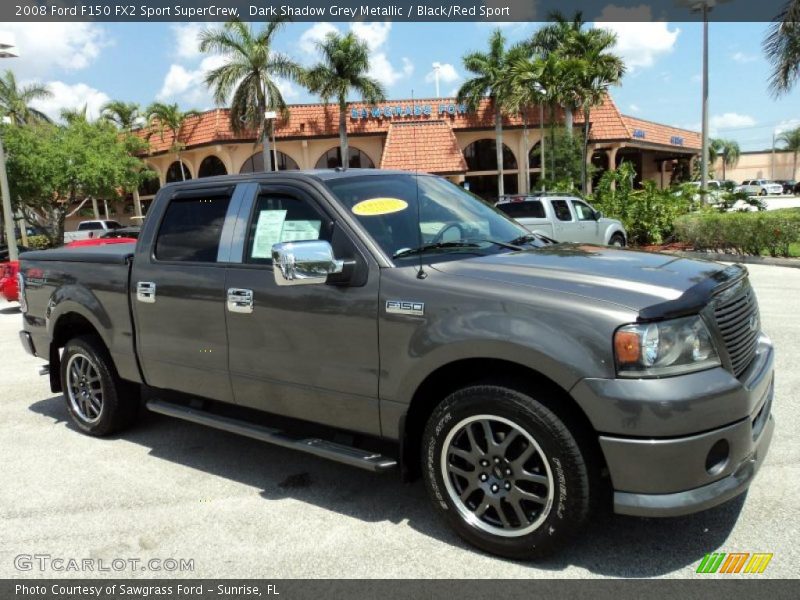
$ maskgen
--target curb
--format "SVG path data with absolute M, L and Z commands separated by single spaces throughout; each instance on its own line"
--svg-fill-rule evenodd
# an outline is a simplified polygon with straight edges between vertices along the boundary
M 748 264 L 754 264 L 768 266 L 776 266 L 792 268 L 800 268 L 800 259 L 791 258 L 766 257 L 704 252 L 674 251 L 669 253 L 686 258 L 699 259 L 723 262 L 730 262 Z

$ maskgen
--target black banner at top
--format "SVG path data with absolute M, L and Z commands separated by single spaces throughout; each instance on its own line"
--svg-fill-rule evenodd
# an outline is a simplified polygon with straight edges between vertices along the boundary
M 712 21 L 741 22 L 771 21 L 780 15 L 790 0 L 636 0 L 83 0 L 1 0 L 0 5 L 0 22 L 74 21 L 141 22 L 154 21 L 224 21 L 234 19 L 249 21 L 263 21 L 283 17 L 298 21 L 385 21 L 408 22 L 458 21 L 477 22 L 512 22 L 545 21 L 554 10 L 569 16 L 580 11 L 586 21 L 612 22 L 697 21 L 707 18 Z

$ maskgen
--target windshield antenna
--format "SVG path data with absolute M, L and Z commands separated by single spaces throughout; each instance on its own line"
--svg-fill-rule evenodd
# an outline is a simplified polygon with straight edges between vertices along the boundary
M 422 248 L 424 244 L 423 236 L 421 228 L 421 211 L 419 193 L 419 180 L 418 167 L 417 150 L 416 127 L 417 123 L 412 121 L 412 131 L 414 151 L 414 174 L 416 190 L 417 230 L 418 228 L 418 247 Z M 417 277 L 419 279 L 425 279 L 427 275 L 424 270 L 423 265 L 423 253 L 419 252 L 419 263 Z M 411 93 L 412 109 L 412 114 L 415 114 L 414 91 L 412 87 Z

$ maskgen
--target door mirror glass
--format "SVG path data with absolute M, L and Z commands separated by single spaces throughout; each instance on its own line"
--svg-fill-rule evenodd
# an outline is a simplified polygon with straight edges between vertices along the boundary
M 602 211 L 595 211 L 594 214 L 595 220 L 599 221 L 599 220 L 603 218 L 603 214 Z
M 317 284 L 322 284 L 326 283 L 328 275 L 342 272 L 344 266 L 343 261 L 335 259 L 331 245 L 326 241 L 279 242 L 272 246 L 273 274 L 277 285 L 282 286 Z

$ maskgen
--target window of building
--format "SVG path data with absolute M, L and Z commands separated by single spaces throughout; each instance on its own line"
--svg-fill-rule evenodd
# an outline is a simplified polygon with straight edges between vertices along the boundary
M 357 148 L 349 146 L 348 150 L 349 156 L 348 168 L 375 168 L 373 161 L 363 152 Z M 320 169 L 329 168 L 335 168 L 341 166 L 341 150 L 338 146 L 331 149 L 321 156 L 314 167 Z
M 552 200 L 551 202 L 556 218 L 560 221 L 572 221 L 572 216 L 568 204 L 566 200 Z
M 140 196 L 152 196 L 156 194 L 160 188 L 160 182 L 158 177 L 154 172 L 151 178 L 144 180 L 140 185 L 138 191 Z
M 239 172 L 241 174 L 257 172 L 264 172 L 263 152 L 258 152 L 249 157 L 243 164 Z M 280 151 L 277 151 L 278 161 L 278 171 L 293 170 L 299 170 L 298 163 L 288 155 Z M 274 162 L 273 151 L 270 151 L 270 163 Z M 271 165 L 274 171 L 274 165 Z
M 285 194 L 267 193 L 259 196 L 249 230 L 246 261 L 252 263 L 271 263 L 271 253 L 273 244 L 283 242 L 307 241 L 320 239 L 330 241 L 331 237 L 330 221 L 309 200 Z
M 221 234 L 230 198 L 225 195 L 215 197 L 179 198 L 171 200 L 166 211 L 157 236 L 155 253 L 158 260 L 169 261 L 216 262 Z
M 529 150 L 528 161 L 529 169 L 541 169 L 541 142 L 536 142 L 533 147 Z
M 469 171 L 497 171 L 496 147 L 496 143 L 494 139 L 480 139 L 468 145 L 464 150 L 464 155 L 467 165 Z M 503 169 L 514 170 L 518 168 L 517 162 L 512 151 L 507 145 L 503 144 Z
M 227 170 L 221 159 L 214 155 L 210 155 L 203 159 L 198 170 L 198 178 L 199 178 L 223 175 L 227 175 Z
M 174 161 L 167 170 L 165 180 L 168 183 L 192 179 L 192 177 L 188 167 L 184 162 Z M 183 173 L 182 175 L 181 167 L 183 167 Z
M 469 191 L 492 203 L 496 203 L 498 199 L 498 178 L 496 174 L 490 175 L 480 175 L 466 176 L 465 180 L 469 185 Z M 518 193 L 518 179 L 516 174 L 504 174 L 504 194 L 514 194 Z

